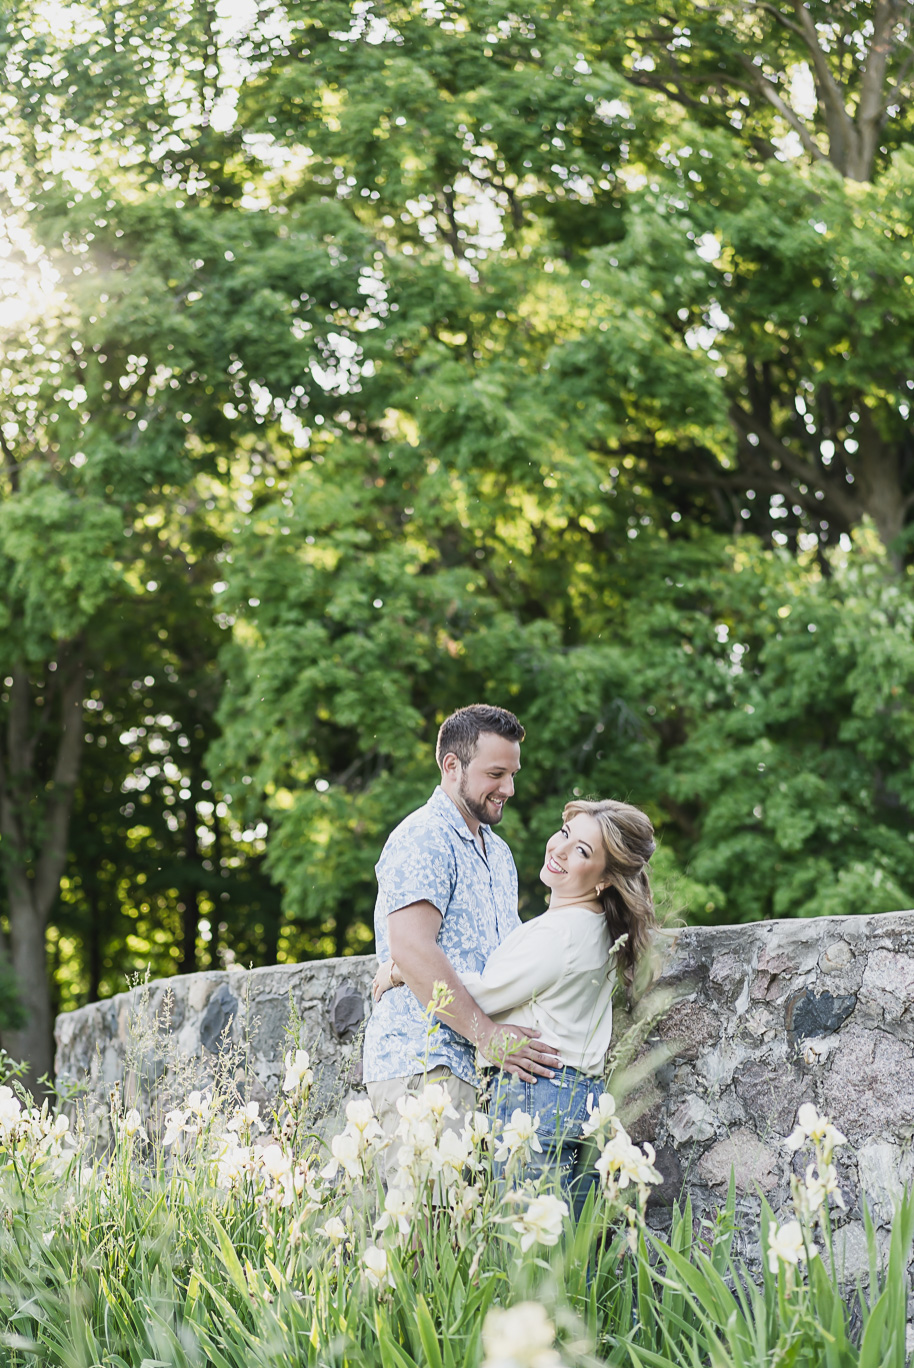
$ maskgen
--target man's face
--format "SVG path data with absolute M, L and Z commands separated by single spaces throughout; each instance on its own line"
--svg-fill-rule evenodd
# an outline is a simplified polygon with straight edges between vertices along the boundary
M 467 766 L 458 765 L 457 800 L 466 813 L 478 822 L 494 826 L 501 820 L 504 803 L 514 794 L 514 777 L 520 768 L 520 744 L 492 733 L 480 733 L 475 753 Z

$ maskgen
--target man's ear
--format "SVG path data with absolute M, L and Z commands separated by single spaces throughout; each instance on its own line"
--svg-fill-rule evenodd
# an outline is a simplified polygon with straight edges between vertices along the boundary
M 442 776 L 454 776 L 460 768 L 460 763 L 459 759 L 455 753 L 449 752 L 442 758 L 441 765 Z

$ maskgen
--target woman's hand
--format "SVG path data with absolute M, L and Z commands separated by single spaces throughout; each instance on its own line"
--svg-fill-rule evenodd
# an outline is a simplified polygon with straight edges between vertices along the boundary
M 392 988 L 403 986 L 404 982 L 394 961 L 389 959 L 380 965 L 372 984 L 372 994 L 374 1001 L 378 1002 L 385 992 Z

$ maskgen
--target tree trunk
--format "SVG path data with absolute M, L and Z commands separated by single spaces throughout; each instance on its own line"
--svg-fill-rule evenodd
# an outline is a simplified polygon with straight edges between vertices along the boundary
M 10 921 L 11 963 L 15 973 L 20 1000 L 28 1015 L 26 1023 L 20 1030 L 3 1032 L 3 1046 L 13 1059 L 28 1062 L 28 1071 L 24 1079 L 25 1085 L 35 1090 L 40 1077 L 53 1074 L 52 1027 L 45 941 L 45 921 L 35 906 L 28 885 L 24 889 L 20 884 L 15 893 L 10 888 L 9 909 Z
M 889 559 L 895 570 L 900 573 L 904 567 L 904 554 L 894 544 L 901 535 L 906 523 L 907 507 L 902 477 L 902 455 L 896 446 L 883 440 L 868 408 L 862 404 L 858 432 L 860 446 L 855 458 L 846 458 L 853 475 L 861 505 L 873 520 L 880 539 L 886 548 Z
M 9 902 L 10 957 L 28 1019 L 23 1029 L 4 1032 L 2 1044 L 12 1057 L 26 1064 L 25 1085 L 34 1089 L 40 1077 L 53 1073 L 52 1018 L 45 944 L 47 920 L 58 894 L 67 854 L 70 819 L 83 742 L 83 700 L 85 669 L 74 642 L 58 662 L 56 693 L 60 701 L 59 735 L 51 773 L 42 774 L 38 743 L 43 721 L 31 722 L 31 685 L 25 664 L 15 666 L 5 747 L 0 738 L 0 829 Z M 51 703 L 49 690 L 42 713 L 47 713 Z

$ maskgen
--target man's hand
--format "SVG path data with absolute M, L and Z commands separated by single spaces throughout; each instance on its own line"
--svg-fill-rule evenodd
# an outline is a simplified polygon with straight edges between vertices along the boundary
M 372 983 L 372 994 L 374 1001 L 378 1002 L 385 992 L 392 988 L 403 986 L 404 981 L 396 964 L 391 958 L 379 965 Z
M 539 1039 L 539 1031 L 509 1023 L 504 1025 L 494 1025 L 486 1041 L 478 1041 L 478 1047 L 486 1059 L 518 1077 L 524 1082 L 536 1083 L 536 1076 L 552 1078 L 555 1070 L 562 1068 L 562 1062 L 554 1047 Z

